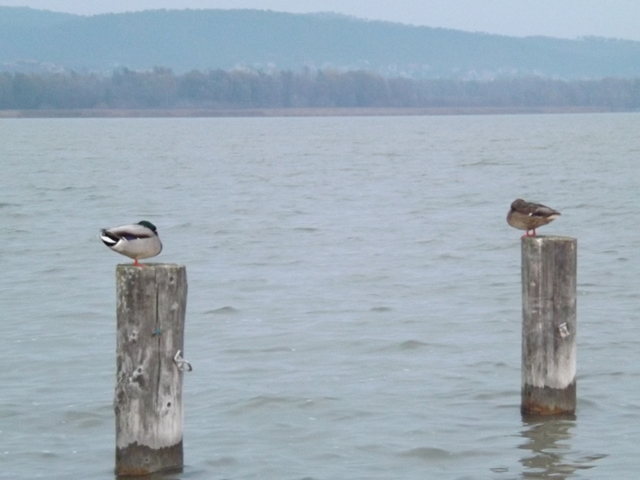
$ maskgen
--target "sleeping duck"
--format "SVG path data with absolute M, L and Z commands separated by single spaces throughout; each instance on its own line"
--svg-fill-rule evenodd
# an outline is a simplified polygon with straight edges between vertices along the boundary
M 525 236 L 536 236 L 536 228 L 548 224 L 562 214 L 559 212 L 544 205 L 527 202 L 521 199 L 516 199 L 512 204 L 509 212 L 507 216 L 507 222 L 512 227 L 526 231 Z M 528 233 L 532 230 L 532 234 Z
M 130 258 L 134 259 L 134 265 L 139 267 L 144 266 L 138 262 L 138 260 L 157 256 L 162 250 L 162 244 L 158 236 L 156 227 L 149 221 L 143 220 L 136 224 L 126 225 L 108 229 L 102 229 L 99 237 L 106 246 L 115 251 Z

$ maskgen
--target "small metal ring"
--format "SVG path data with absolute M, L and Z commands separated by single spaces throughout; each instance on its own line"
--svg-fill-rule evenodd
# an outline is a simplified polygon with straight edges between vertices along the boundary
M 177 367 L 180 371 L 192 371 L 193 369 L 190 363 L 184 359 L 181 355 L 181 350 L 178 350 L 176 354 L 173 359 Z
M 563 339 L 569 336 L 570 334 L 567 323 L 566 322 L 559 325 L 558 329 L 560 337 Z

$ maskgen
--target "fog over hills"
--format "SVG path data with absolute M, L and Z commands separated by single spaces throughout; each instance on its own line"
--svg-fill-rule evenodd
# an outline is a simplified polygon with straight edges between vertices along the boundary
M 301 71 L 305 69 L 365 70 L 391 77 L 479 79 L 532 76 L 560 79 L 640 78 L 640 42 L 589 37 L 577 40 L 536 37 L 519 38 L 365 20 L 334 14 L 296 14 L 254 10 L 159 10 L 129 13 L 82 16 L 14 7 L 0 7 L 0 71 L 65 71 L 109 73 L 119 68 L 145 70 L 160 66 L 172 69 L 177 74 L 198 70 L 231 69 L 240 67 L 266 72 L 281 70 Z

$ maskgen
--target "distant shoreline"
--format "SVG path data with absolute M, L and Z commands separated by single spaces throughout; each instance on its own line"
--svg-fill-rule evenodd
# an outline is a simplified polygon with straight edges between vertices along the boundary
M 296 108 L 234 109 L 66 109 L 0 110 L 0 118 L 183 118 L 206 117 L 313 117 L 344 116 L 426 116 L 449 115 L 498 115 L 521 114 L 560 114 L 583 113 L 605 113 L 615 111 L 607 108 L 579 107 L 540 107 L 532 108 L 510 107 L 434 107 L 430 108 Z

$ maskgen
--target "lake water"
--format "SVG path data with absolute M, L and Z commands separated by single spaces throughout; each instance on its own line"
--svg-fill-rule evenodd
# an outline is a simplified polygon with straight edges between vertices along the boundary
M 153 261 L 186 264 L 189 284 L 184 356 L 195 368 L 184 376 L 184 472 L 171 479 L 405 479 L 638 478 L 640 433 L 640 285 L 640 114 L 588 114 L 580 115 L 164 119 L 6 119 L 0 121 L 0 329 L 2 340 L 0 379 L 0 479 L 113 479 L 115 428 L 112 406 L 115 381 L 115 264 L 130 261 L 108 250 L 97 238 L 98 229 L 146 219 L 157 225 L 165 250 Z M 524 422 L 520 414 L 520 233 L 504 221 L 510 202 L 519 196 L 559 209 L 563 216 L 537 233 L 578 237 L 578 406 L 575 421 Z

